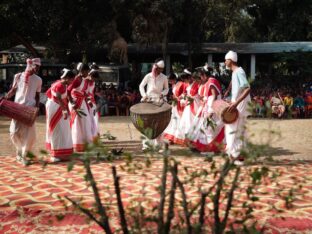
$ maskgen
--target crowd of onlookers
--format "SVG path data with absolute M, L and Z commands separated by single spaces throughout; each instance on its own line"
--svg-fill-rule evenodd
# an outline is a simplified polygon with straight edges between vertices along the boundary
M 125 115 L 130 115 L 129 110 L 131 106 L 139 102 L 140 102 L 141 97 L 138 91 L 130 88 L 118 89 L 111 84 L 107 87 L 105 83 L 100 86 L 96 87 L 95 92 L 95 97 L 97 105 L 99 111 L 101 116 L 112 115 L 118 115 L 116 116 Z
M 275 89 L 270 86 L 264 87 L 257 87 L 253 88 L 251 93 L 252 99 L 252 117 L 281 118 L 307 118 L 312 117 L 312 84 L 309 83 L 298 89 L 291 87 Z M 95 93 L 95 97 L 97 104 L 98 110 L 101 116 L 118 115 L 116 116 L 129 115 L 129 110 L 131 106 L 139 102 L 141 98 L 139 91 L 131 88 L 116 88 L 113 84 L 107 85 L 105 83 L 96 85 Z M 40 99 L 41 104 L 40 107 L 40 113 L 45 115 L 45 103 L 47 99 L 45 93 L 45 91 L 50 87 L 43 87 Z M 0 80 L 0 98 L 5 95 L 10 86 L 11 85 Z
M 273 90 L 269 88 L 256 89 L 252 91 L 252 115 L 255 117 L 265 117 L 272 118 L 270 117 L 285 118 L 307 118 L 312 117 L 312 86 L 308 86 L 301 89 L 285 88 Z

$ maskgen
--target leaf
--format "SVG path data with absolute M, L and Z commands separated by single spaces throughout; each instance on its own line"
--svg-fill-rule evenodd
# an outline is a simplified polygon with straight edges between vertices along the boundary
M 67 165 L 67 171 L 69 172 L 73 170 L 74 166 L 74 161 L 70 161 Z
M 140 128 L 144 129 L 144 122 L 140 116 L 137 120 L 137 124 L 139 127 Z

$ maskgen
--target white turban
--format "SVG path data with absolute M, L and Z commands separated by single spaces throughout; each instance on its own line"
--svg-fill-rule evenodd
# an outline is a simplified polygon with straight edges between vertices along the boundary
M 66 68 L 64 68 L 63 70 L 62 68 L 63 75 L 62 73 L 61 79 L 62 79 L 67 76 L 68 72 L 70 72 L 70 70 Z
M 237 57 L 237 53 L 233 51 L 229 51 L 225 56 L 225 60 L 229 59 L 233 61 L 233 62 L 237 62 L 238 58 Z
M 91 75 L 96 72 L 98 72 L 98 69 L 91 69 L 89 73 L 87 74 Z
M 83 63 L 81 62 L 80 61 L 77 65 L 76 69 L 77 69 L 79 72 L 82 67 Z
M 191 71 L 187 70 L 189 69 L 184 69 L 183 72 L 189 75 L 192 75 Z
M 164 62 L 165 61 L 161 60 L 157 62 L 156 65 L 158 68 L 164 68 L 165 66 Z

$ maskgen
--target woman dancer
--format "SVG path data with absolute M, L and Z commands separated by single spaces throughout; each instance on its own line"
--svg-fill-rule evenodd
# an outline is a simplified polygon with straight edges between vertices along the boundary
M 71 136 L 70 121 L 68 108 L 67 101 L 67 85 L 73 80 L 75 76 L 73 72 L 67 69 L 63 69 L 63 73 L 59 80 L 52 84 L 46 93 L 48 99 L 46 105 L 46 121 L 47 125 L 46 132 L 46 147 L 50 152 L 52 162 L 57 162 L 63 160 L 67 160 L 73 152 L 73 144 Z
M 218 152 L 221 150 L 224 137 L 224 125 L 221 119 L 216 116 L 213 111 L 212 106 L 213 102 L 218 99 L 221 99 L 221 86 L 218 80 L 214 77 L 210 76 L 204 87 L 204 95 L 203 99 L 204 101 L 203 105 L 203 109 L 198 111 L 197 117 L 194 121 L 194 123 L 188 135 L 192 144 L 191 145 L 197 150 L 204 153 L 211 152 Z M 205 71 L 202 75 L 207 76 L 211 75 L 209 71 Z
M 71 120 L 71 125 L 73 144 L 74 149 L 76 152 L 80 152 L 84 151 L 85 144 L 93 141 L 91 117 L 90 118 L 89 107 L 86 100 L 89 84 L 89 79 L 87 78 L 89 71 L 88 65 L 79 63 L 77 67 L 79 73 L 76 77 L 72 83 L 68 88 L 70 104 Z

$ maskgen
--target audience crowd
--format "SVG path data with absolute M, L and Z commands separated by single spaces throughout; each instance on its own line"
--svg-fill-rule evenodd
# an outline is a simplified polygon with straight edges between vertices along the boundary
M 251 115 L 254 117 L 271 118 L 308 118 L 312 117 L 312 82 L 308 82 L 299 88 L 290 87 L 274 88 L 270 85 L 253 88 L 251 93 L 252 97 L 252 102 L 251 106 L 253 114 Z M 139 102 L 141 98 L 139 91 L 131 88 L 127 88 L 123 89 L 114 87 L 114 84 L 107 85 L 105 83 L 96 85 L 95 96 L 98 110 L 101 116 L 109 116 L 113 115 L 122 116 L 130 115 L 129 110 L 131 106 Z M 40 113 L 45 115 L 45 103 L 47 99 L 45 93 L 48 87 L 43 86 L 42 92 L 40 98 L 41 105 L 40 106 Z M 9 90 L 10 84 L 0 80 L 0 99 Z

